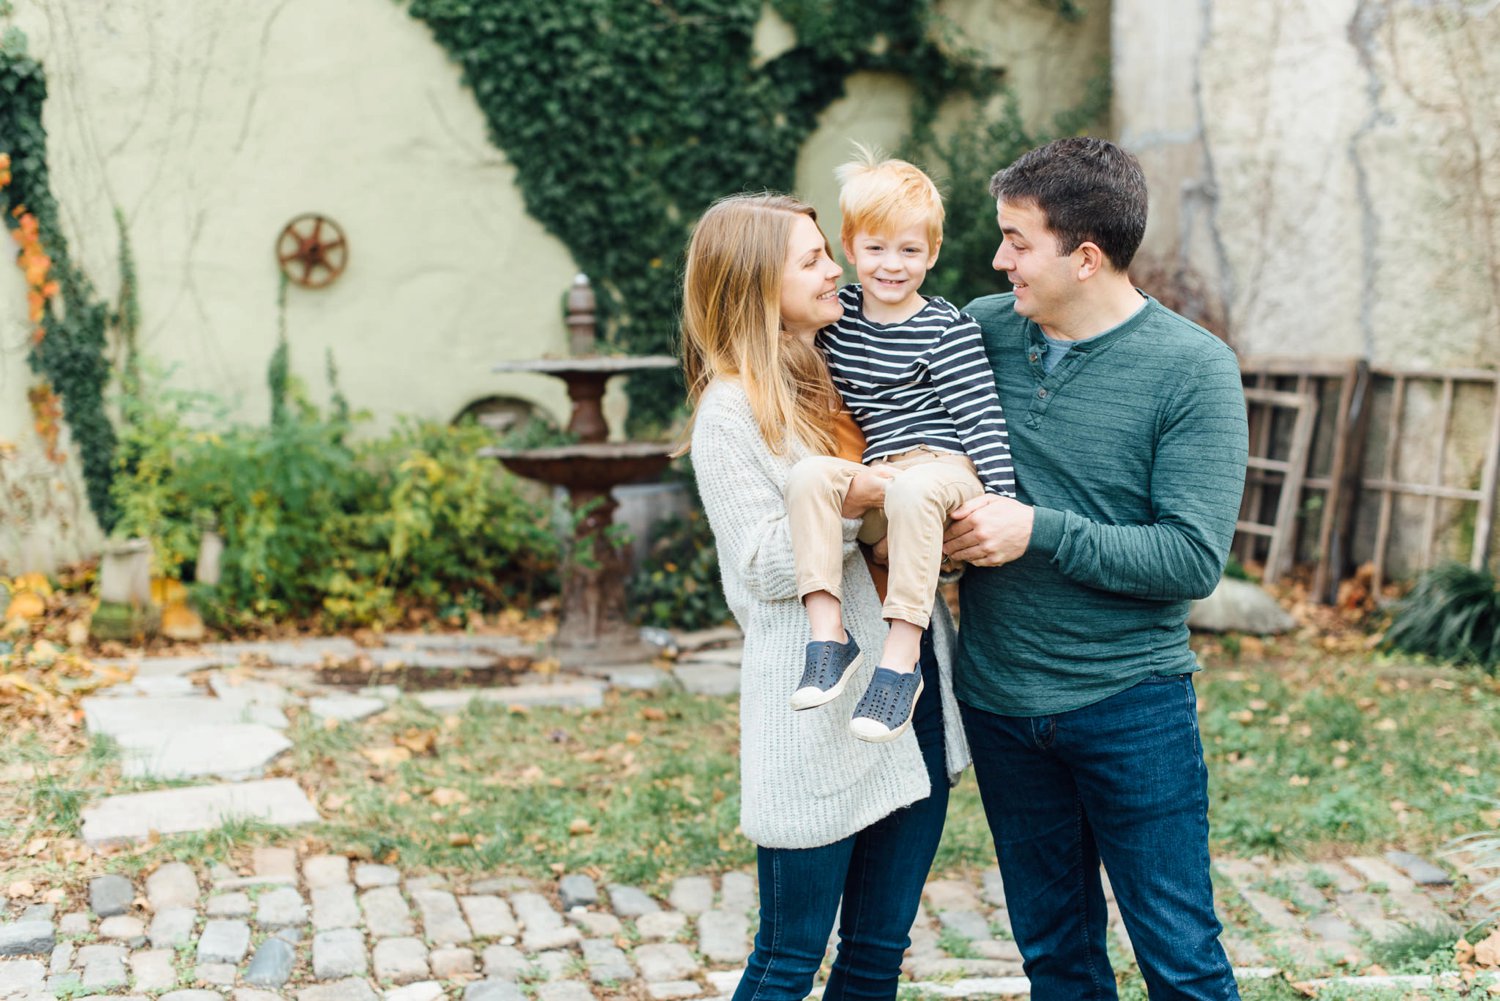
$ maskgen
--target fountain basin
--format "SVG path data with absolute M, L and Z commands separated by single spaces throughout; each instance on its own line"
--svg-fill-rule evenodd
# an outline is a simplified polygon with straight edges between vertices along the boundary
M 485 448 L 479 454 L 498 459 L 516 475 L 572 490 L 606 492 L 616 485 L 652 481 L 668 467 L 673 446 L 665 443 L 601 442 L 576 444 L 530 449 Z

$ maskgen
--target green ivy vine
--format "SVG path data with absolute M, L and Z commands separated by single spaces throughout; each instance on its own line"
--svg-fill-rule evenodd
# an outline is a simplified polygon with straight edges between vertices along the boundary
M 0 190 L 0 210 L 9 229 L 18 227 L 16 211 L 23 208 L 37 219 L 42 244 L 51 259 L 51 276 L 59 283 L 58 297 L 47 301 L 41 327 L 45 335 L 33 343 L 28 356 L 29 365 L 61 398 L 65 417 L 79 454 L 91 509 L 107 533 L 118 519 L 109 488 L 115 471 L 116 433 L 106 410 L 105 391 L 111 376 L 106 334 L 114 318 L 108 306 L 100 301 L 86 275 L 72 260 L 60 224 L 58 205 L 51 189 L 46 157 L 46 136 L 41 117 L 47 90 L 42 65 L 26 53 L 23 36 L 12 26 L 0 42 L 0 153 L 9 153 L 12 182 Z
M 989 77 L 959 46 L 941 40 L 946 28 L 932 0 L 771 0 L 771 6 L 796 35 L 793 47 L 758 65 L 752 40 L 764 6 L 760 0 L 570 0 L 566 3 L 537 3 L 533 0 L 410 0 L 410 9 L 459 65 L 487 120 L 493 140 L 518 168 L 518 183 L 529 212 L 564 243 L 598 288 L 608 343 L 629 353 L 670 352 L 676 337 L 679 257 L 694 219 L 717 197 L 740 191 L 793 188 L 797 155 L 822 110 L 843 93 L 846 77 L 858 70 L 891 70 L 912 79 L 917 89 L 916 121 L 929 120 L 946 95 L 983 90 Z M 637 428 L 665 423 L 681 400 L 680 387 L 638 376 L 630 384 L 632 424 Z

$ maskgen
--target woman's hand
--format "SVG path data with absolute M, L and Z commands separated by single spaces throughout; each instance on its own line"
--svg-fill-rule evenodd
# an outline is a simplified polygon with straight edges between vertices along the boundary
M 872 509 L 882 509 L 887 485 L 898 474 L 898 470 L 886 465 L 872 467 L 868 467 L 854 477 L 846 493 L 841 513 L 844 518 L 859 518 Z

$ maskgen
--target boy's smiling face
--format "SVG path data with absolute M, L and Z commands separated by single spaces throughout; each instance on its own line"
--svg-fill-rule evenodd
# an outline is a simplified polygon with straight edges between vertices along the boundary
M 864 293 L 864 312 L 867 318 L 877 323 L 896 323 L 908 319 L 922 308 L 926 301 L 918 292 L 929 269 L 937 262 L 939 246 L 930 244 L 926 225 L 918 223 L 889 234 L 875 234 L 859 230 L 844 246 L 846 256 L 852 264 Z

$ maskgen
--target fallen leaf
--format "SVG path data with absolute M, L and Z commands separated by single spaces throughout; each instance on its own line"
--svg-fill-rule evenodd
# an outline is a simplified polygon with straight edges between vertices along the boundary
M 411 759 L 412 753 L 407 747 L 389 746 L 386 747 L 361 748 L 359 753 L 371 763 L 379 767 L 389 767 Z
M 438 806 L 447 806 L 468 801 L 469 797 L 460 790 L 445 787 L 435 789 L 429 794 L 429 798 Z
M 1483 940 L 1475 944 L 1473 948 L 1475 964 L 1482 967 L 1491 968 L 1500 968 L 1500 928 L 1496 928 Z
M 12 899 L 28 898 L 34 896 L 36 892 L 34 884 L 27 880 L 20 880 L 11 883 L 7 888 L 7 895 Z
M 470 834 L 463 832 L 454 832 L 449 834 L 448 839 L 448 844 L 453 847 L 464 847 L 473 844 L 473 839 Z
M 415 754 L 425 755 L 434 753 L 437 739 L 437 731 L 433 729 L 411 729 L 396 738 L 396 743 Z
M 40 854 L 48 848 L 49 840 L 44 837 L 40 837 L 32 840 L 25 846 L 24 853 L 28 856 L 35 856 Z
M 667 717 L 666 711 L 658 707 L 646 707 L 641 710 L 641 718 L 652 721 L 665 721 Z
M 574 818 L 570 823 L 568 828 L 570 835 L 578 835 L 589 834 L 593 832 L 592 824 L 585 818 Z

